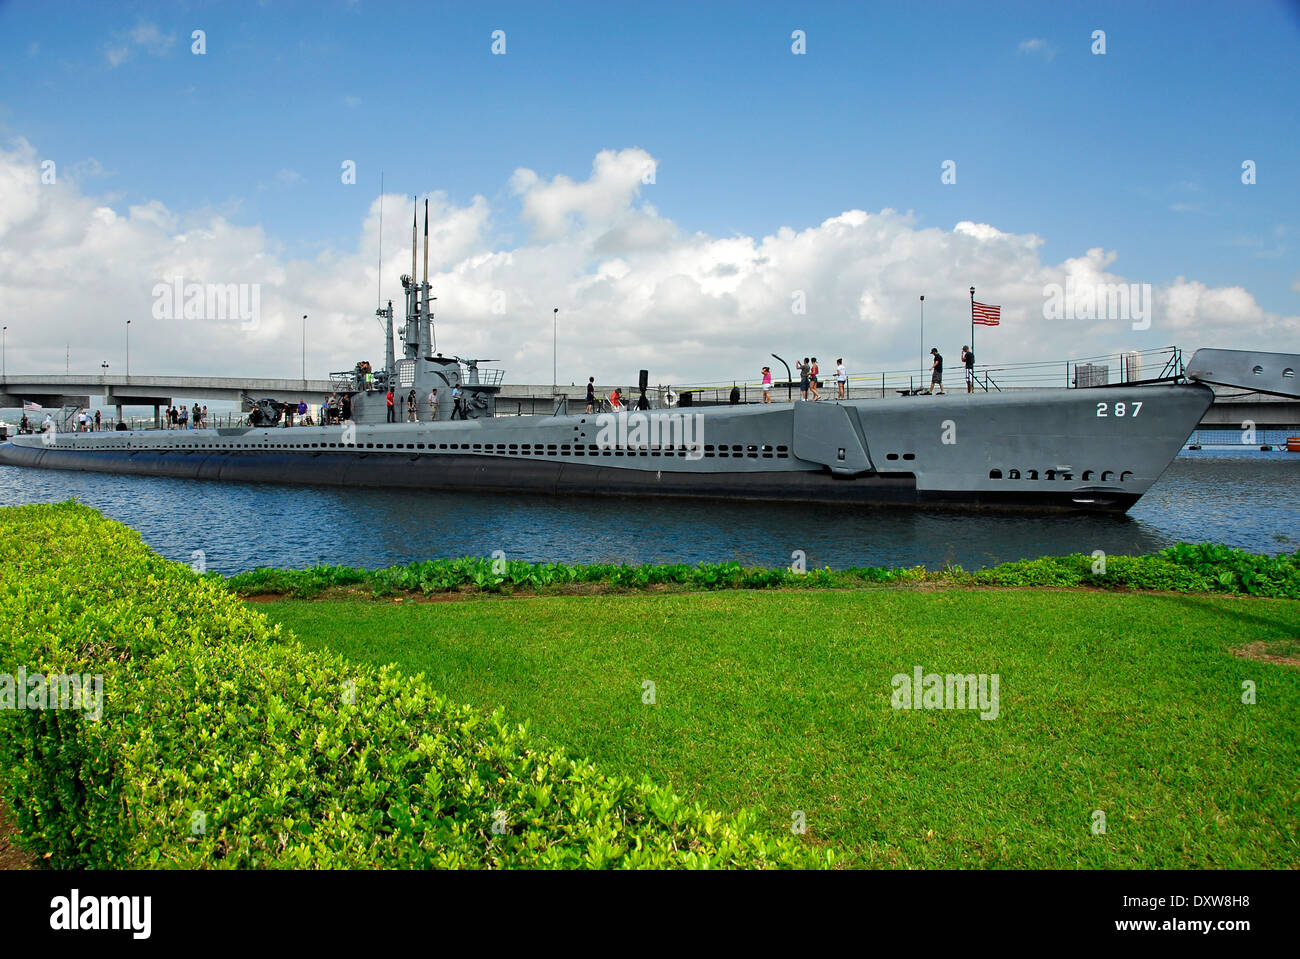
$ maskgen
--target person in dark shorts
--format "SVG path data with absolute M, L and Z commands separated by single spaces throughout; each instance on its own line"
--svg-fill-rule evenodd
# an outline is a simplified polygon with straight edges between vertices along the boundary
M 797 367 L 800 375 L 800 388 L 802 400 L 807 402 L 808 398 L 810 370 L 810 359 L 805 357 L 801 363 L 797 363 Z
M 939 395 L 944 395 L 944 391 L 942 383 L 943 358 L 936 348 L 932 348 L 931 353 L 933 357 L 932 370 L 932 380 L 930 388 L 926 393 L 933 393 L 937 386 Z
M 594 377 L 590 377 L 586 389 L 586 413 L 593 413 L 596 401 L 594 389 Z
M 969 347 L 964 345 L 962 349 L 962 360 L 964 367 L 964 371 L 966 387 L 968 393 L 973 393 L 974 381 L 974 367 L 975 357 L 973 351 Z

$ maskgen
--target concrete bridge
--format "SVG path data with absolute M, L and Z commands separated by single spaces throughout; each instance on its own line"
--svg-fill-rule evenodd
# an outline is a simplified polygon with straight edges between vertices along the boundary
M 0 408 L 20 407 L 25 400 L 46 408 L 87 407 L 92 396 L 103 397 L 102 406 L 117 406 L 119 420 L 122 406 L 140 406 L 167 407 L 175 400 L 183 398 L 234 402 L 246 407 L 245 399 L 267 396 L 300 399 L 318 405 L 331 392 L 329 380 L 190 376 L 145 376 L 66 374 L 17 374 L 0 377 Z

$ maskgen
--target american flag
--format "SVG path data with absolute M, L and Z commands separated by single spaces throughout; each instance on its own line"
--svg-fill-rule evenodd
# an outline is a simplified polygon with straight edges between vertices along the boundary
M 972 315 L 974 324 L 989 326 L 997 326 L 1000 322 L 1000 306 L 983 304 L 972 300 Z
M 22 407 L 25 412 L 38 412 L 42 411 L 42 407 L 40 405 L 30 401 L 24 401 Z

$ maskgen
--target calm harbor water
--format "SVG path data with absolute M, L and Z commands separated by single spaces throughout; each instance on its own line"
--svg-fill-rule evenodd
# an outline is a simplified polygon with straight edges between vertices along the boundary
M 969 569 L 1016 559 L 1075 552 L 1148 553 L 1180 541 L 1214 541 L 1272 555 L 1300 549 L 1300 454 L 1204 450 L 1182 452 L 1155 486 L 1127 516 L 1051 515 L 594 498 L 564 498 L 207 482 L 0 467 L 0 506 L 75 499 L 137 529 L 152 548 L 169 558 L 186 562 L 201 549 L 208 567 L 228 574 L 261 566 L 301 568 L 323 563 L 374 568 L 424 559 L 505 552 L 508 558 L 547 562 L 697 562 L 735 559 L 747 565 L 788 566 L 793 550 L 804 550 L 809 566 L 927 565 L 958 563 Z

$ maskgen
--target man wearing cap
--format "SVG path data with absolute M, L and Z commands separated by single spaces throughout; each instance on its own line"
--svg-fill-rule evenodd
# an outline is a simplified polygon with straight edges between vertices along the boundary
M 943 358 L 936 348 L 932 348 L 931 353 L 933 357 L 932 370 L 932 382 L 930 388 L 927 393 L 932 395 L 937 385 L 939 395 L 945 395 L 942 382 Z

